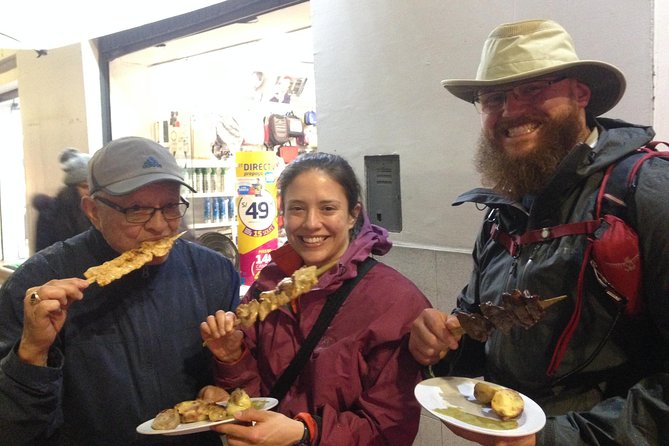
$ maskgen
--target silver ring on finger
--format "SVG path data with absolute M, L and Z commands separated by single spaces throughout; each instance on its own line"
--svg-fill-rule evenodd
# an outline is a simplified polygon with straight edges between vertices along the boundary
M 36 291 L 32 292 L 30 296 L 30 300 L 29 300 L 31 305 L 35 305 L 39 303 L 41 300 L 41 299 Z

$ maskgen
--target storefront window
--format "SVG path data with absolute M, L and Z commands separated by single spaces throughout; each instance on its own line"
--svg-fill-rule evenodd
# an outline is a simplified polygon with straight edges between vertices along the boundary
M 3 130 L 3 141 L 0 148 L 2 163 L 0 163 L 0 237 L 2 248 L 2 263 L 9 265 L 20 262 L 28 256 L 28 241 L 26 235 L 26 196 L 23 160 L 23 147 L 19 99 L 18 98 L 7 101 L 0 102 L 0 126 Z
M 198 34 L 172 40 L 118 57 L 109 62 L 109 88 L 112 137 L 138 135 L 152 138 L 167 148 L 184 168 L 185 177 L 198 192 L 182 191 L 192 205 L 183 220 L 195 239 L 214 249 L 235 244 L 239 249 L 242 278 L 249 283 L 269 258 L 268 253 L 282 242 L 281 224 L 276 211 L 276 180 L 284 166 L 301 153 L 317 150 L 316 113 L 313 49 L 309 3 L 305 2 L 262 14 Z

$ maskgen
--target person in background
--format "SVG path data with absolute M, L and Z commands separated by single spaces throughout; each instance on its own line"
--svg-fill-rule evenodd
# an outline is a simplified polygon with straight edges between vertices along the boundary
M 136 137 L 126 137 L 112 141 L 94 154 L 88 165 L 89 196 L 83 198 L 82 207 L 94 226 L 83 233 L 38 252 L 19 267 L 0 289 L 0 445 L 130 445 L 155 444 L 156 437 L 136 433 L 136 427 L 179 402 L 196 398 L 198 390 L 212 381 L 211 354 L 202 344 L 198 327 L 203 318 L 219 309 L 233 310 L 239 302 L 240 279 L 230 261 L 214 251 L 181 239 L 176 240 L 170 252 L 102 287 L 81 278 L 87 269 L 110 260 L 146 241 L 152 241 L 175 235 L 188 204 L 180 195 L 180 186 L 186 186 L 181 170 L 168 150 L 150 140 Z M 160 444 L 220 445 L 220 437 L 211 431 L 203 434 L 160 438 Z
M 255 424 L 223 424 L 213 428 L 226 435 L 230 446 L 245 444 L 290 445 L 411 445 L 418 431 L 420 407 L 413 396 L 414 387 L 420 379 L 420 366 L 409 354 L 406 343 L 410 324 L 429 303 L 415 285 L 395 270 L 379 262 L 372 267 L 350 293 L 284 397 L 280 399 L 277 411 L 260 411 L 252 408 L 236 414 L 238 420 Z M 314 288 L 247 328 L 235 328 L 236 315 L 232 312 L 218 311 L 201 324 L 201 335 L 215 356 L 216 386 L 205 389 L 202 394 L 214 400 L 224 398 L 227 392 L 242 386 L 252 397 L 275 395 L 277 380 L 300 349 L 325 304 L 345 281 L 356 277 L 370 255 L 384 255 L 391 247 L 387 231 L 370 223 L 360 203 L 360 186 L 350 165 L 341 157 L 324 152 L 301 155 L 285 168 L 278 183 L 288 242 L 272 253 L 272 262 L 262 270 L 242 301 L 247 302 L 262 291 L 273 290 L 280 281 L 304 265 L 320 267 L 334 263 L 319 279 Z
M 543 298 L 566 295 L 568 299 L 545 309 L 544 318 L 530 328 L 514 327 L 508 335 L 494 329 L 485 343 L 450 333 L 460 325 L 456 316 L 433 309 L 424 311 L 412 327 L 409 346 L 415 358 L 423 364 L 432 364 L 436 373 L 476 377 L 484 375 L 485 379 L 518 390 L 538 402 L 548 417 L 545 427 L 535 434 L 512 438 L 495 437 L 451 427 L 460 436 L 487 445 L 648 445 L 669 444 L 669 373 L 669 230 L 669 203 L 664 196 L 669 188 L 669 164 L 666 157 L 646 160 L 638 174 L 636 191 L 625 199 L 631 211 L 626 220 L 638 232 L 643 270 L 642 300 L 646 310 L 632 316 L 606 293 L 583 258 L 588 241 L 585 235 L 566 235 L 522 247 L 512 256 L 490 230 L 520 235 L 528 231 L 592 219 L 597 194 L 605 168 L 655 138 L 653 128 L 600 117 L 614 107 L 623 95 L 626 80 L 619 69 L 604 62 L 578 59 L 568 31 L 552 20 L 531 20 L 499 25 L 487 36 L 476 79 L 450 79 L 442 82 L 447 91 L 479 108 L 482 129 L 475 158 L 487 189 L 476 189 L 457 197 L 455 205 L 471 201 L 487 210 L 473 253 L 474 267 L 469 283 L 457 297 L 457 310 L 480 314 L 479 304 L 488 301 L 501 306 L 502 293 L 515 289 L 526 290 Z M 579 288 L 580 265 L 586 265 L 583 288 Z
M 36 225 L 35 240 L 35 252 L 39 251 L 58 241 L 65 240 L 84 231 L 90 227 L 91 223 L 81 208 L 81 199 L 88 194 L 88 186 L 86 178 L 90 155 L 73 148 L 67 148 L 60 154 L 59 159 L 64 175 L 63 179 L 64 185 L 54 198 L 44 194 L 38 194 L 33 197 L 32 203 L 39 213 Z

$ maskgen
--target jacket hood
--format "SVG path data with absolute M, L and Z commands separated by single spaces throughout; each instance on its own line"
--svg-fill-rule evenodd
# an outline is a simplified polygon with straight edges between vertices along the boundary
M 382 256 L 386 254 L 392 247 L 392 243 L 389 239 L 388 232 L 386 229 L 371 223 L 366 212 L 363 207 L 361 214 L 363 221 L 362 225 L 359 230 L 356 238 L 352 240 L 346 252 L 342 257 L 342 263 L 347 263 L 350 261 L 357 263 L 362 261 L 371 254 Z
M 595 122 L 599 132 L 599 138 L 595 146 L 588 155 L 587 161 L 577 168 L 579 173 L 587 176 L 593 172 L 603 169 L 614 162 L 649 142 L 654 138 L 655 132 L 652 127 L 631 124 L 621 120 L 605 118 L 598 118 Z

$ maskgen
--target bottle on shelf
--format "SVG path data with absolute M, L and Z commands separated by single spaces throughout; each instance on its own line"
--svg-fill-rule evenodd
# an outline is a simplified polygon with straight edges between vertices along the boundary
M 216 196 L 211 199 L 212 203 L 212 222 L 217 223 L 221 221 L 220 218 L 220 203 Z
M 201 168 L 201 174 L 202 192 L 210 192 L 209 185 L 208 177 L 206 168 Z
M 188 168 L 186 166 L 183 170 L 183 174 L 184 182 L 188 184 L 190 184 L 190 172 Z
M 228 219 L 228 199 L 225 197 L 216 197 L 219 202 L 220 214 L 220 218 L 222 222 L 226 222 Z
M 204 207 L 203 218 L 205 223 L 211 223 L 212 221 L 212 201 L 210 197 L 206 197 L 204 200 Z
M 216 179 L 216 169 L 212 167 L 213 168 L 207 169 L 207 176 L 209 180 L 209 185 L 208 190 L 212 192 L 219 192 L 218 187 Z
M 225 168 L 221 167 L 220 167 L 216 169 L 216 174 L 218 187 L 220 192 L 225 192 Z
M 232 221 L 235 217 L 235 197 L 229 197 L 228 200 L 228 218 Z
M 193 185 L 196 191 L 198 192 L 202 192 L 201 185 L 201 176 L 200 169 L 196 168 L 194 169 L 193 170 Z

